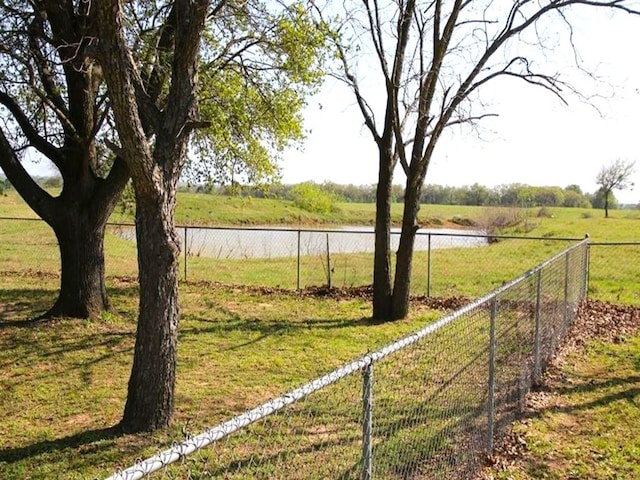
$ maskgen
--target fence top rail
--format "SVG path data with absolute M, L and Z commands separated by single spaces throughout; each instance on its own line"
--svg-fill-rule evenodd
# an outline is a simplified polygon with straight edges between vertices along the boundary
M 247 231 L 271 231 L 295 233 L 330 233 L 353 234 L 372 234 L 374 231 L 361 228 L 346 229 L 344 230 L 333 228 L 321 229 L 289 227 L 267 226 L 218 226 L 196 225 L 176 225 L 176 228 L 181 229 L 221 230 L 226 231 L 240 230 Z M 508 235 L 490 234 L 481 231 L 467 230 L 455 231 L 455 229 L 441 229 L 446 231 L 442 231 L 437 227 L 425 227 L 428 231 L 417 231 L 415 235 L 424 236 L 471 237 L 476 238 L 509 239 L 543 241 L 567 241 L 576 242 L 582 240 L 582 238 L 570 237 L 549 237 Z M 135 223 L 119 222 L 108 222 L 106 226 L 119 227 L 135 227 Z M 19 217 L 0 217 L 0 220 L 10 220 L 43 221 L 39 218 Z M 615 242 L 617 243 L 599 242 L 591 245 L 599 245 L 603 244 L 620 245 L 635 244 L 635 242 Z M 393 229 L 391 235 L 398 235 L 401 233 L 399 229 Z
M 621 241 L 619 242 L 590 242 L 590 246 L 640 246 L 640 241 Z
M 414 333 L 406 336 L 378 350 L 367 354 L 335 370 L 284 394 L 213 427 L 133 466 L 114 474 L 105 480 L 137 480 L 166 466 L 240 429 L 264 418 L 303 398 L 336 382 L 345 377 L 354 373 L 395 352 L 415 343 L 472 311 L 477 309 L 497 298 L 500 294 L 525 280 L 555 261 L 589 242 L 587 238 L 561 252 L 490 293 L 445 316 Z

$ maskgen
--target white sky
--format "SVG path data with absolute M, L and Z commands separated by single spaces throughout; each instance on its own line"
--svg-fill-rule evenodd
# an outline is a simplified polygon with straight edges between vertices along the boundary
M 491 104 L 490 112 L 500 116 L 483 120 L 479 134 L 471 131 L 451 130 L 441 138 L 424 183 L 459 186 L 477 183 L 491 187 L 502 184 L 517 183 L 566 187 L 570 184 L 579 184 L 586 193 L 597 190 L 595 178 L 601 167 L 619 158 L 637 162 L 632 180 L 636 185 L 634 190 L 616 191 L 615 195 L 622 203 L 640 203 L 640 57 L 637 50 L 640 45 L 640 18 L 627 15 L 592 15 L 592 8 L 576 22 L 576 43 L 584 64 L 601 78 L 600 88 L 591 84 L 582 94 L 610 92 L 614 85 L 614 96 L 598 102 L 601 114 L 575 97 L 568 97 L 568 107 L 551 94 L 539 88 L 524 86 L 519 82 L 502 80 L 482 95 L 482 100 Z M 377 151 L 371 135 L 365 127 L 351 91 L 335 80 L 329 79 L 319 94 L 309 100 L 305 115 L 305 126 L 310 132 L 302 150 L 286 150 L 281 165 L 284 183 L 297 183 L 310 180 L 320 183 L 328 181 L 344 184 L 368 185 L 377 183 Z M 49 172 L 43 163 L 28 166 L 29 170 L 41 175 Z M 398 170 L 393 183 L 404 185 L 404 175 Z M 559 72 L 571 76 L 573 69 L 560 65 Z
M 600 86 L 590 85 L 582 94 L 610 92 L 614 85 L 614 97 L 597 101 L 601 114 L 575 97 L 568 97 L 569 105 L 565 106 L 549 92 L 511 80 L 502 80 L 481 96 L 493 106 L 489 111 L 500 116 L 482 120 L 480 135 L 470 131 L 451 130 L 449 134 L 442 137 L 424 183 L 459 186 L 477 183 L 488 186 L 512 183 L 561 186 L 578 183 L 586 193 L 597 190 L 595 178 L 600 168 L 618 158 L 637 162 L 633 180 L 637 187 L 633 190 L 615 191 L 616 198 L 625 203 L 640 203 L 640 58 L 637 53 L 640 42 L 640 17 L 603 15 L 596 18 L 581 19 L 593 29 L 577 36 L 579 52 L 585 64 L 602 79 Z M 284 183 L 296 183 L 309 180 L 361 185 L 377 183 L 377 151 L 371 135 L 364 125 L 352 93 L 343 85 L 334 80 L 328 80 L 320 93 L 309 101 L 305 114 L 306 126 L 310 131 L 302 151 L 288 150 L 281 165 Z M 398 169 L 394 183 L 404 184 L 405 177 Z M 560 71 L 571 75 L 573 71 L 561 66 Z

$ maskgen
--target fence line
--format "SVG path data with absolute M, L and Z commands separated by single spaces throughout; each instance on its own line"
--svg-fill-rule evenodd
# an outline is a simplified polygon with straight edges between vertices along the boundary
M 218 259 L 231 260 L 235 258 L 273 260 L 273 258 L 295 257 L 295 290 L 302 289 L 302 272 L 304 260 L 314 256 L 319 256 L 321 260 L 314 268 L 324 271 L 324 284 L 330 287 L 334 286 L 332 279 L 332 259 L 350 254 L 356 256 L 363 253 L 372 253 L 374 249 L 374 233 L 371 229 L 351 228 L 342 230 L 328 229 L 249 227 L 218 226 L 214 227 L 206 226 L 201 227 L 180 225 L 176 229 L 182 234 L 183 280 L 189 280 L 189 263 L 199 262 L 200 257 L 212 256 Z M 426 251 L 426 279 L 421 279 L 414 288 L 414 293 L 433 296 L 432 286 L 434 273 L 432 255 L 434 250 L 476 247 L 506 240 L 524 241 L 572 243 L 582 239 L 569 237 L 543 237 L 487 234 L 479 231 L 462 231 L 447 229 L 417 231 L 414 251 Z M 391 231 L 392 249 L 397 248 L 400 232 L 397 228 Z M 110 227 L 134 229 L 135 225 L 124 223 L 109 223 Z M 248 234 L 260 235 L 257 242 L 250 238 L 240 239 Z M 371 280 L 361 273 L 357 277 L 364 280 L 365 285 Z M 266 240 L 268 236 L 281 236 L 285 234 L 285 238 Z M 203 255 L 202 251 L 208 251 L 208 255 Z M 228 237 L 230 233 L 234 234 L 233 238 Z M 370 261 L 366 266 L 370 270 Z M 420 267 L 413 270 L 420 272 Z M 252 241 L 258 245 L 251 246 Z M 450 292 L 438 292 L 444 294 Z
M 323 478 L 330 477 L 370 479 L 378 472 L 382 478 L 427 478 L 434 475 L 459 475 L 476 470 L 483 455 L 491 452 L 494 439 L 516 416 L 531 385 L 535 383 L 573 319 L 586 290 L 588 238 L 558 254 L 492 292 L 418 331 L 206 431 L 112 476 L 107 480 L 135 480 L 160 470 L 238 431 L 278 414 L 286 416 L 276 431 L 262 430 L 258 443 L 267 453 L 252 452 L 246 461 L 236 460 L 216 470 L 226 478 L 302 478 Z M 313 404 L 313 394 L 332 388 L 357 372 L 363 372 L 360 406 L 360 448 L 349 449 L 353 442 L 344 432 L 353 421 L 342 418 L 337 406 L 354 397 L 352 390 L 337 391 L 335 400 Z M 326 431 L 327 422 L 338 430 L 332 434 L 340 438 L 341 452 L 349 451 L 352 457 L 337 465 L 331 475 L 317 470 L 328 467 L 320 457 L 324 449 L 331 449 L 331 442 L 307 445 L 311 432 Z M 229 445 L 231 453 L 249 450 L 250 431 L 241 445 Z M 309 411 L 287 413 L 287 407 L 305 400 Z M 212 458 L 204 460 L 207 474 L 214 477 L 207 462 L 220 462 L 224 456 L 212 454 Z M 298 454 L 311 455 L 300 463 L 310 470 L 300 472 L 301 465 L 291 466 Z M 290 438 L 296 438 L 302 445 L 282 447 Z M 322 416 L 323 407 L 335 418 Z M 312 427 L 299 424 L 301 420 L 312 423 Z M 374 366 L 380 371 L 373 380 Z M 374 406 L 374 391 L 379 401 Z M 465 345 L 465 352 L 460 352 L 460 345 Z
M 374 233 L 361 228 L 343 231 L 293 228 L 275 229 L 260 227 L 193 227 L 181 225 L 178 229 L 185 240 L 180 258 L 181 278 L 194 282 L 202 281 L 293 290 L 309 287 L 354 287 L 370 285 L 372 280 Z M 414 252 L 410 295 L 434 297 L 463 296 L 475 298 L 493 289 L 577 240 L 568 238 L 488 235 L 435 230 L 428 232 L 418 232 L 417 248 Z M 640 262 L 640 242 L 592 242 L 590 244 L 589 295 L 600 300 L 640 305 L 640 282 L 636 267 Z M 7 247 L 0 254 L 0 262 L 7 271 L 30 270 L 44 272 L 59 273 L 59 256 L 56 237 L 41 219 L 0 217 L 0 219 L 17 223 L 14 231 L 5 233 L 4 243 Z M 136 244 L 126 238 L 135 239 L 133 223 L 109 223 L 109 233 L 105 239 L 105 258 L 109 277 L 137 276 Z M 22 230 L 33 227 L 18 222 L 29 222 L 41 233 L 38 242 L 31 245 L 23 243 Z M 248 240 L 263 254 L 263 258 L 251 258 L 244 245 Z M 213 241 L 217 246 L 212 258 L 204 257 L 203 245 Z M 24 262 L 29 248 L 37 249 L 38 264 Z M 524 245 L 527 251 L 526 256 L 520 253 Z M 397 240 L 399 233 L 393 232 L 392 239 Z M 272 244 L 277 245 L 278 251 L 271 249 Z M 449 248 L 442 248 L 444 241 Z
M 176 227 L 183 241 L 180 259 L 181 278 L 191 281 L 208 281 L 296 290 L 317 286 L 346 287 L 370 285 L 372 281 L 374 234 L 371 229 L 357 228 L 342 230 L 294 228 L 234 227 L 194 227 L 182 225 Z M 442 296 L 461 295 L 476 297 L 495 288 L 510 278 L 542 261 L 556 251 L 579 239 L 486 235 L 480 232 L 436 229 L 417 232 L 411 282 L 411 295 Z M 137 275 L 134 224 L 112 222 L 107 225 L 109 234 L 105 237 L 105 257 L 108 273 L 116 277 Z M 41 219 L 0 218 L 0 220 L 38 222 L 44 240 L 37 245 L 39 262 L 35 270 L 59 271 L 57 240 Z M 2 259 L 4 265 L 18 269 L 25 268 L 18 255 L 24 251 L 18 227 L 4 242 L 20 244 L 21 248 L 6 252 Z M 519 257 L 515 251 L 526 240 L 535 252 Z M 393 251 L 397 248 L 400 233 L 394 230 L 391 234 Z

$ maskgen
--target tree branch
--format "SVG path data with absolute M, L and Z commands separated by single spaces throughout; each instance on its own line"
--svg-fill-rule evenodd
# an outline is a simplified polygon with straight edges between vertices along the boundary
M 27 204 L 33 209 L 36 214 L 49 223 L 52 217 L 51 204 L 53 197 L 36 183 L 19 161 L 2 128 L 0 128 L 0 165 L 8 179 L 20 193 Z
M 41 153 L 54 163 L 58 169 L 62 170 L 64 166 L 64 157 L 57 148 L 40 135 L 21 108 L 14 99 L 4 92 L 0 92 L 0 104 L 4 105 L 16 121 L 25 135 L 29 143 Z

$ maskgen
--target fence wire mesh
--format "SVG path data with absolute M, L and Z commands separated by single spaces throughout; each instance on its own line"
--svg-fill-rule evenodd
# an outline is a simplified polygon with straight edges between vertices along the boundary
M 254 228 L 212 228 L 179 226 L 177 230 L 182 239 L 180 262 L 181 279 L 193 282 L 215 282 L 292 290 L 314 287 L 357 287 L 371 284 L 373 275 L 374 231 L 361 229 L 339 230 L 272 229 Z M 499 286 L 571 244 L 574 240 L 487 236 L 478 232 L 440 231 L 418 231 L 413 261 L 411 291 L 413 295 L 440 297 L 462 295 L 475 298 Z M 11 223 L 11 232 L 5 235 L 0 258 L 4 272 L 34 272 L 45 275 L 59 275 L 59 255 L 56 237 L 43 221 L 5 218 L 0 221 Z M 105 240 L 105 270 L 108 277 L 137 277 L 137 263 L 134 226 L 122 224 L 108 224 Z M 598 289 L 597 282 L 604 283 L 600 291 L 615 294 L 615 277 L 606 277 L 612 270 L 607 262 L 597 260 L 593 267 L 593 288 Z M 41 231 L 37 245 L 23 244 L 24 231 Z M 392 250 L 397 248 L 399 233 L 392 232 Z M 524 247 L 528 255 L 521 255 Z
M 492 448 L 494 439 L 521 411 L 525 396 L 544 368 L 571 322 L 586 291 L 588 242 L 584 240 L 482 298 L 412 334 L 230 420 L 114 475 L 110 479 L 136 479 L 157 472 L 157 478 L 203 478 L 372 479 L 470 478 L 476 472 Z
M 318 286 L 325 286 L 342 288 L 371 284 L 374 246 L 374 232 L 358 229 L 344 230 L 184 229 L 182 236 L 187 238 L 183 255 L 183 278 L 191 280 L 211 280 L 228 283 L 295 289 Z M 431 296 L 467 295 L 476 297 L 535 265 L 575 240 L 496 237 L 477 233 L 462 233 L 454 231 L 418 232 L 415 243 L 412 273 L 412 294 Z M 525 257 L 518 254 L 523 241 L 537 247 Z M 391 232 L 391 250 L 396 251 L 399 241 L 399 232 Z M 217 260 L 213 269 L 210 254 L 213 248 Z M 392 254 L 392 265 L 396 258 Z

